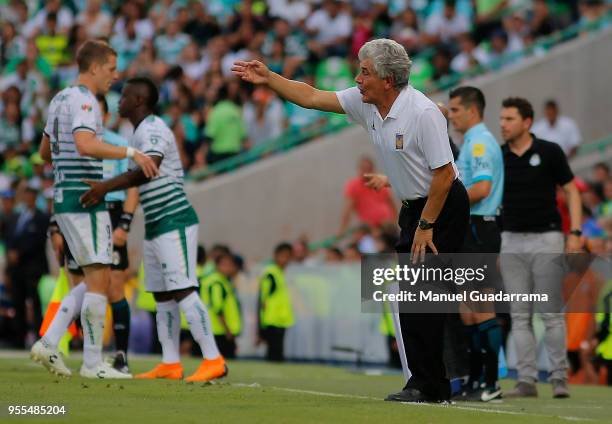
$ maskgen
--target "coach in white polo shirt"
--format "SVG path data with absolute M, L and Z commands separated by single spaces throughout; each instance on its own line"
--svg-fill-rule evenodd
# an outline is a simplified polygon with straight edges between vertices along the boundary
M 359 51 L 360 71 L 355 80 L 358 86 L 337 92 L 318 90 L 304 83 L 286 79 L 270 70 L 260 61 L 236 62 L 232 70 L 238 77 L 255 84 L 266 84 L 284 98 L 305 108 L 348 114 L 349 118 L 365 128 L 375 146 L 386 175 L 372 176 L 369 183 L 374 188 L 390 185 L 403 204 L 399 219 L 401 231 L 397 251 L 401 253 L 411 253 L 414 259 L 423 258 L 426 252 L 450 253 L 459 251 L 467 229 L 469 214 L 469 200 L 465 189 L 459 180 L 448 139 L 446 121 L 436 105 L 420 92 L 408 84 L 411 62 L 404 48 L 394 40 L 380 39 L 368 42 Z M 412 376 L 402 391 L 388 396 L 387 400 L 412 402 L 432 402 L 445 401 L 450 398 L 450 387 L 442 357 L 445 314 L 414 314 L 400 314 L 403 345 Z

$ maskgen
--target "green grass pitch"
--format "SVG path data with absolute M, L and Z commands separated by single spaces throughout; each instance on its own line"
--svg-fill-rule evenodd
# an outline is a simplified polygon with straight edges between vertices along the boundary
M 41 366 L 30 361 L 25 353 L 1 352 L 0 357 L 0 422 L 24 421 L 29 422 L 129 423 L 297 423 L 312 422 L 349 423 L 374 422 L 378 424 L 400 423 L 507 423 L 612 422 L 612 387 L 571 386 L 571 399 L 552 400 L 550 386 L 539 384 L 539 399 L 505 400 L 495 403 L 456 403 L 450 406 L 401 404 L 382 401 L 384 396 L 399 389 L 402 384 L 400 375 L 367 375 L 343 368 L 318 365 L 290 364 L 271 364 L 255 361 L 234 361 L 229 363 L 229 377 L 215 384 L 189 384 L 177 381 L 107 380 L 87 380 L 76 376 L 69 379 L 60 379 L 51 375 Z M 67 413 L 62 417 L 16 417 L 8 415 L 8 405 L 66 405 Z M 138 357 L 131 360 L 132 371 L 136 373 L 146 371 L 156 363 L 158 357 Z M 196 370 L 199 360 L 183 358 L 186 375 Z M 80 358 L 74 355 L 67 362 L 74 372 L 80 365 Z M 507 380 L 502 383 L 505 389 L 511 388 L 514 382 Z

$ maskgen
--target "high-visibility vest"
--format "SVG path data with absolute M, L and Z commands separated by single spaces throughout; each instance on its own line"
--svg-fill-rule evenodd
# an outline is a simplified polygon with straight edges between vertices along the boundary
M 142 262 L 138 273 L 138 295 L 136 303 L 136 307 L 139 309 L 151 312 L 156 312 L 156 303 L 152 293 L 146 291 L 145 282 L 145 278 L 144 265 Z
M 239 303 L 233 285 L 225 275 L 217 271 L 202 280 L 201 285 L 201 294 L 203 302 L 207 305 L 214 335 L 226 335 L 225 329 L 221 323 L 219 315 L 223 317 L 228 328 L 234 336 L 240 334 L 241 330 L 241 316 Z
M 395 330 L 392 317 L 390 308 L 387 302 L 383 302 L 383 311 L 380 322 L 379 326 L 379 330 L 381 334 L 388 336 L 395 336 Z
M 61 64 L 65 61 L 69 42 L 68 38 L 64 35 L 57 35 L 53 36 L 41 35 L 36 38 L 35 43 L 39 50 L 42 57 L 44 57 L 51 65 L 55 67 Z
M 59 272 L 52 295 L 44 315 L 42 323 L 38 333 L 42 338 L 58 311 L 63 299 L 69 292 L 70 288 L 67 276 L 63 268 L 60 268 Z M 75 322 L 72 322 L 68 329 L 66 334 L 62 338 L 58 346 L 59 350 L 66 356 L 68 356 L 69 350 L 69 343 L 72 338 L 78 336 L 78 330 Z
M 147 291 L 145 285 L 145 277 L 144 266 L 142 263 L 139 271 L 138 278 L 139 282 L 138 289 L 138 296 L 136 302 L 136 308 L 143 310 L 150 312 L 156 312 L 156 302 L 154 297 L 152 293 Z M 181 310 L 180 314 L 181 318 L 181 329 L 189 329 L 189 327 L 183 312 Z
M 196 276 L 199 282 L 201 282 L 203 278 L 205 278 L 206 277 L 205 272 L 205 265 L 196 264 Z
M 598 312 L 596 315 L 596 319 L 598 326 L 607 332 L 606 336 L 599 344 L 596 349 L 596 353 L 606 360 L 612 360 L 612 291 L 603 298 L 604 303 L 603 312 Z
M 294 319 L 290 297 L 283 270 L 277 264 L 273 264 L 266 267 L 260 279 L 260 290 L 259 294 L 260 304 L 260 327 L 265 328 L 271 326 L 283 328 L 291 327 L 294 323 Z

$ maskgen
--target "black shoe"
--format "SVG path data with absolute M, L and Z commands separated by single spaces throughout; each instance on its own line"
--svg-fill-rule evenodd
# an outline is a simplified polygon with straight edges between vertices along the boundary
M 125 374 L 129 374 L 129 369 L 127 361 L 126 354 L 122 351 L 118 351 L 115 356 L 112 363 L 112 367 L 116 370 L 120 372 Z
M 461 386 L 460 390 L 451 397 L 453 401 L 470 401 L 473 396 L 475 392 L 480 391 L 479 383 L 477 382 L 469 382 Z
M 453 395 L 452 398 L 453 401 L 469 401 L 475 391 L 471 390 L 461 390 L 461 391 Z
M 437 399 L 433 398 L 422 393 L 420 390 L 412 388 L 406 388 L 402 390 L 402 391 L 388 395 L 385 399 L 385 401 L 407 402 L 414 403 L 445 403 L 449 400 Z

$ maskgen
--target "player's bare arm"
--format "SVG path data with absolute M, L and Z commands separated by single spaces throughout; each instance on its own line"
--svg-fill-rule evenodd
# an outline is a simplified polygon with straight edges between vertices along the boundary
M 89 207 L 97 204 L 101 202 L 106 194 L 110 192 L 127 189 L 131 187 L 139 186 L 148 182 L 151 178 L 146 175 L 142 169 L 135 169 L 124 173 L 111 179 L 99 182 L 88 180 L 84 180 L 84 182 L 93 187 L 80 197 L 81 204 L 85 207 Z M 161 163 L 162 159 L 160 156 L 148 156 L 158 168 Z
M 132 187 L 126 190 L 126 198 L 123 204 L 123 209 L 122 218 L 127 215 L 127 219 L 131 220 L 139 202 L 139 195 L 137 187 Z M 120 225 L 113 231 L 113 244 L 116 246 L 123 246 L 127 242 L 128 236 L 128 231 Z
M 49 137 L 45 134 L 43 134 L 39 149 L 39 153 L 41 157 L 45 162 L 50 163 L 51 163 L 52 157 L 51 159 L 50 141 Z
M 262 84 L 266 85 L 276 92 L 279 96 L 289 101 L 305 108 L 338 113 L 345 113 L 335 93 L 336 92 L 319 90 L 305 83 L 287 79 L 269 70 L 266 65 L 259 61 L 255 60 L 251 61 L 237 61 L 232 68 L 232 72 L 241 79 L 256 84 Z
M 136 164 L 138 164 L 147 178 L 151 178 L 158 175 L 158 167 L 150 157 L 135 149 L 128 147 L 120 147 L 105 143 L 97 137 L 93 132 L 87 131 L 78 131 L 74 133 L 75 145 L 80 155 L 102 159 L 120 159 L 129 158 L 133 159 Z

